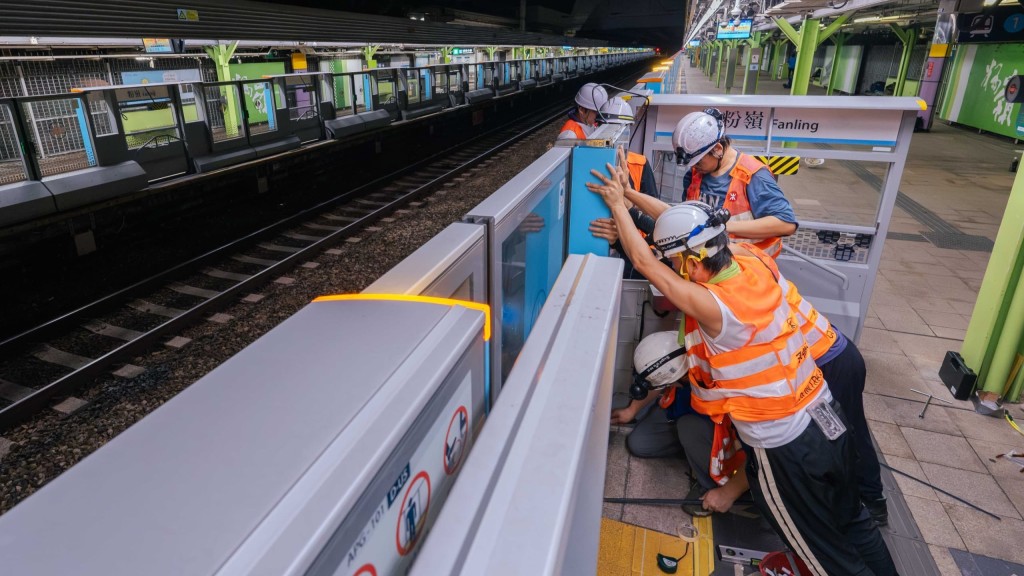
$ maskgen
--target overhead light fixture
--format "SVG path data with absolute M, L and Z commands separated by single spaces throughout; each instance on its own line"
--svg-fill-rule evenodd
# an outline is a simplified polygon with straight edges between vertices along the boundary
M 997 4 L 998 0 L 984 0 L 983 5 L 987 7 L 992 6 Z
M 876 15 L 874 16 L 869 16 L 865 17 L 857 18 L 853 20 L 854 23 L 875 22 L 880 20 L 882 18 Z

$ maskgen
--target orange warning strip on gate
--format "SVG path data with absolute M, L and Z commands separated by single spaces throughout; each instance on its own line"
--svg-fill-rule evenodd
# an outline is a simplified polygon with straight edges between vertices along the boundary
M 417 302 L 451 306 L 459 306 L 483 312 L 485 317 L 484 322 L 483 335 L 484 341 L 489 341 L 491 334 L 491 311 L 489 305 L 477 302 L 446 298 L 417 295 L 391 294 L 339 294 L 335 295 L 320 296 L 312 301 L 315 303 L 320 302 L 350 300 L 383 301 L 396 301 Z

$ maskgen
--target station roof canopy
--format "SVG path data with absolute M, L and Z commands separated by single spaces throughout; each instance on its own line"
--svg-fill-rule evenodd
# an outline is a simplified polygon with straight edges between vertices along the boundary
M 206 39 L 310 42 L 411 43 L 428 45 L 625 47 L 632 46 L 658 46 L 669 53 L 681 46 L 685 20 L 685 1 L 654 0 L 442 0 L 419 2 L 408 0 L 278 0 L 270 3 L 245 0 L 201 0 L 185 3 L 175 0 L 6 0 L 0 3 L 0 17 L 4 36 L 44 36 Z

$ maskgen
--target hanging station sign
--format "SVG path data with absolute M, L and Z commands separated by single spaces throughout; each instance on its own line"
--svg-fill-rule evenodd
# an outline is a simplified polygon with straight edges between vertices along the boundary
M 1016 42 L 1024 40 L 1024 7 L 1016 5 L 1007 7 L 1000 7 L 978 13 L 962 13 L 957 15 L 958 43 L 993 42 Z

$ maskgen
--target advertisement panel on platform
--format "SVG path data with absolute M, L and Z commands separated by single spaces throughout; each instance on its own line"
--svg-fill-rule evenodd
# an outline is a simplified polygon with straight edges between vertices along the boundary
M 268 121 L 267 113 L 269 104 L 268 97 L 270 93 L 269 84 L 265 86 L 258 83 L 253 83 L 244 85 L 245 101 L 250 123 L 259 123 Z M 283 62 L 261 62 L 253 63 L 229 64 L 229 71 L 232 80 L 259 79 L 266 75 L 277 75 L 285 73 L 285 66 Z
M 949 78 L 939 111 L 939 118 L 1009 137 L 1019 138 L 1016 127 L 1020 105 L 1007 102 L 1004 96 L 1004 88 L 1009 78 L 1024 72 L 1024 44 L 1008 43 L 1004 44 L 972 44 L 959 46 L 953 59 Z

